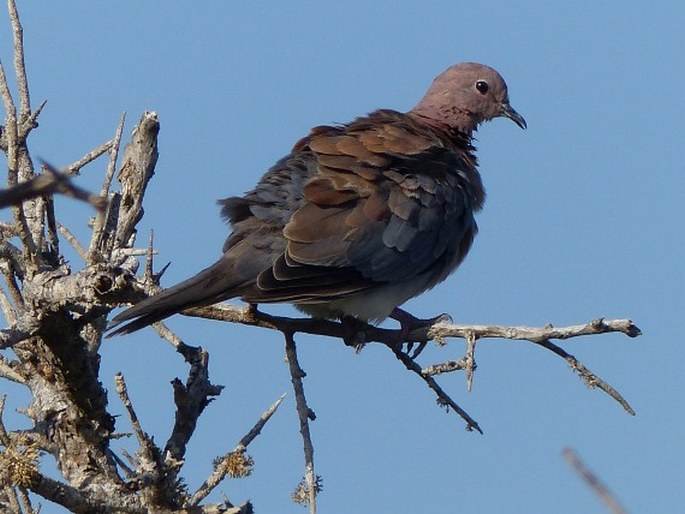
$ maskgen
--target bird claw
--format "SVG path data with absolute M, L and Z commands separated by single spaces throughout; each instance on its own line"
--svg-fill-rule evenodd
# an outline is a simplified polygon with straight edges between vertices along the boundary
M 367 324 L 353 316 L 344 315 L 340 319 L 341 323 L 345 329 L 345 334 L 343 337 L 344 343 L 348 346 L 354 347 L 356 353 L 360 353 L 366 343 L 366 333 L 365 329 Z
M 400 323 L 400 329 L 397 342 L 400 343 L 406 342 L 411 344 L 413 342 L 407 340 L 409 333 L 414 330 L 423 328 L 427 328 L 437 323 L 441 322 L 452 323 L 452 318 L 446 312 L 434 317 L 426 319 L 418 318 L 404 310 L 396 307 L 389 316 Z M 411 351 L 411 347 L 410 345 L 409 351 Z

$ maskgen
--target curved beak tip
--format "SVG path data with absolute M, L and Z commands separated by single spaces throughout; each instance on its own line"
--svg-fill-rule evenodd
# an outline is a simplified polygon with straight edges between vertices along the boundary
M 527 124 L 524 118 L 507 103 L 507 104 L 502 105 L 502 112 L 501 116 L 505 117 L 510 119 L 517 124 L 520 128 L 525 129 L 527 128 Z

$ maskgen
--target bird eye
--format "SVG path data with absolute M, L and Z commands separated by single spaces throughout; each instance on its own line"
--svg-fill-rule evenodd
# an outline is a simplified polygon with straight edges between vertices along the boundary
M 489 86 L 487 82 L 483 80 L 478 80 L 475 85 L 476 89 L 482 94 L 486 94 L 489 90 Z

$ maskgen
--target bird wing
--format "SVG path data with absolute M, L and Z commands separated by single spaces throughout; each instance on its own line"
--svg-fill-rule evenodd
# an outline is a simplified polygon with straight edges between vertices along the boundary
M 284 226 L 283 233 L 287 241 L 285 250 L 271 267 L 260 273 L 255 288 L 242 297 L 248 301 L 259 302 L 284 301 L 307 302 L 338 298 L 385 284 L 421 279 L 428 289 L 443 279 L 459 264 L 467 252 L 477 229 L 473 215 L 482 202 L 483 191 L 468 141 L 457 141 L 418 122 L 408 115 L 387 111 L 378 112 L 343 127 L 318 127 L 296 147 L 293 155 L 315 161 L 315 170 L 303 186 L 301 203 Z

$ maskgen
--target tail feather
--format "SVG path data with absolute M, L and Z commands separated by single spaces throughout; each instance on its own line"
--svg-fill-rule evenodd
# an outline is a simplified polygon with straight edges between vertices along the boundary
M 115 316 L 108 326 L 108 330 L 118 327 L 106 337 L 130 333 L 162 320 L 187 308 L 193 306 L 209 305 L 239 295 L 241 287 L 245 286 L 245 281 L 233 275 L 230 265 L 223 259 L 194 276 L 174 286 L 144 300 Z M 118 326 L 129 320 L 133 320 L 122 326 Z

